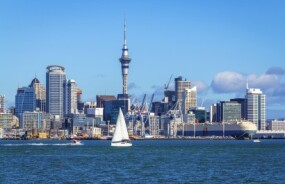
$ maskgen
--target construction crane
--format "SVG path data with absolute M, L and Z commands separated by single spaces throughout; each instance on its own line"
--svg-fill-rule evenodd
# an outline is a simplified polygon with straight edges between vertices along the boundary
M 145 107 L 145 103 L 146 95 L 145 93 L 141 104 L 140 111 L 140 115 L 141 113 Z
M 151 110 L 154 97 L 154 93 L 153 93 L 148 107 L 148 112 L 152 111 Z
M 141 106 L 139 110 L 139 115 L 138 113 L 139 117 L 139 118 L 141 122 L 141 136 L 144 136 L 145 134 L 145 130 L 144 119 L 142 113 L 142 112 L 145 107 L 145 103 L 146 95 L 145 93 L 142 101 Z
M 167 89 L 168 91 L 169 85 L 173 76 L 173 74 L 172 74 L 169 79 L 168 83 L 166 84 L 165 84 L 164 88 L 165 92 Z

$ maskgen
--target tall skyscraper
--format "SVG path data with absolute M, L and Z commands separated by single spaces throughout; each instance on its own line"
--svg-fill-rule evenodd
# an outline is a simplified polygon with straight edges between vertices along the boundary
M 65 86 L 65 103 L 64 107 L 65 111 L 65 114 L 76 114 L 78 112 L 77 103 L 77 85 L 75 80 L 68 80 Z
M 259 89 L 247 88 L 246 101 L 247 99 L 247 119 L 252 122 L 255 123 L 259 131 L 260 130 L 266 130 L 266 95 L 262 93 L 263 92 Z
M 52 65 L 47 67 L 46 78 L 46 111 L 49 113 L 62 119 L 64 115 L 64 86 L 66 79 L 65 68 L 61 66 L 56 65 Z
M 36 108 L 38 108 L 41 112 L 45 112 L 46 106 L 46 91 L 44 85 L 40 83 L 40 81 L 35 77 L 32 81 L 30 85 L 29 86 L 29 87 L 33 87 L 35 91 L 36 99 Z
M 0 113 L 5 111 L 5 96 L 4 95 L 0 95 Z
M 183 114 L 187 114 L 187 112 L 190 108 L 194 108 L 197 107 L 197 87 L 195 86 L 191 88 L 188 88 L 184 89 L 182 101 L 182 110 Z
M 33 112 L 36 108 L 36 98 L 35 91 L 33 87 L 21 87 L 23 88 L 18 88 L 17 93 L 15 97 L 15 115 L 19 118 L 22 113 L 26 111 L 31 112 Z
M 123 94 L 128 94 L 128 88 L 127 90 L 128 81 L 128 77 L 129 63 L 131 62 L 131 58 L 129 58 L 127 45 L 126 38 L 126 21 L 124 24 L 124 42 L 122 52 L 121 58 L 119 60 L 121 64 L 122 75 L 123 81 Z
M 186 79 L 184 81 L 180 75 L 179 77 L 175 78 L 175 88 L 176 98 L 176 102 L 180 103 L 181 105 L 183 98 L 183 93 L 185 89 L 189 89 L 191 88 L 191 84 L 189 80 L 188 82 Z

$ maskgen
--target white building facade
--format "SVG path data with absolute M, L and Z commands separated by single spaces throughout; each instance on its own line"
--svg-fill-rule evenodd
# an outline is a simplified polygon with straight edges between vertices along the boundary
M 260 130 L 266 130 L 266 95 L 262 93 L 263 92 L 259 89 L 249 88 L 248 87 L 246 96 L 247 104 L 247 119 L 252 122 L 255 123 L 259 131 Z

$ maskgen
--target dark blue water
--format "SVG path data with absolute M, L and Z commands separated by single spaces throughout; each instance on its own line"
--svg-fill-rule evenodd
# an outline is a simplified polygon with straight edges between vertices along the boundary
M 222 141 L 182 140 L 148 141 L 133 141 L 133 147 L 125 148 L 118 148 L 110 147 L 110 141 L 83 141 L 84 145 L 80 146 L 71 146 L 68 141 L 0 141 L 0 183 L 284 183 L 285 175 L 285 140 L 264 140 L 260 143 L 254 143 L 250 141 Z

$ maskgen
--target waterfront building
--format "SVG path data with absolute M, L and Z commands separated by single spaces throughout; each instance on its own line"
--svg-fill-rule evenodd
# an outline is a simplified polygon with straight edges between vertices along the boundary
M 35 111 L 33 112 L 23 112 L 20 117 L 20 128 L 23 128 L 24 130 L 29 132 L 29 134 L 33 136 L 37 136 L 39 132 L 44 133 L 46 133 L 51 129 L 52 115 L 49 114 L 45 112 Z
M 239 103 L 241 106 L 241 119 L 246 119 L 247 115 L 247 106 L 246 99 L 244 98 L 233 98 L 235 99 L 230 99 L 230 101 L 233 101 Z
M 85 137 L 90 137 L 91 134 L 92 136 L 93 138 L 95 133 L 98 137 L 99 132 L 96 128 L 97 125 L 101 124 L 101 121 L 92 117 L 88 117 L 84 114 L 74 114 L 72 120 L 71 118 L 72 124 L 72 129 L 71 134 L 76 135 L 81 135 Z
M 121 64 L 121 68 L 123 83 L 123 94 L 128 94 L 128 88 L 127 90 L 128 81 L 128 77 L 129 63 L 131 62 L 131 58 L 129 57 L 127 44 L 126 39 L 126 21 L 124 24 L 124 42 L 122 50 L 122 54 L 119 60 Z
M 183 120 L 179 110 L 170 110 L 169 114 L 160 116 L 160 120 L 162 132 L 164 136 L 169 137 L 175 137 L 177 136 L 177 132 L 179 128 L 179 127 L 183 126 Z
M 36 109 L 37 107 L 40 111 L 45 112 L 46 110 L 46 91 L 44 85 L 40 83 L 40 81 L 35 77 L 32 81 L 30 85 L 29 86 L 29 87 L 33 87 L 35 92 L 36 100 Z
M 77 106 L 78 101 L 77 100 L 77 85 L 75 80 L 68 80 L 64 86 L 65 87 L 64 94 L 65 99 L 64 100 L 64 107 L 65 115 L 68 114 L 74 114 L 78 113 Z
M 247 99 L 247 119 L 252 122 L 255 123 L 259 131 L 260 130 L 266 130 L 266 95 L 262 93 L 261 89 L 247 88 L 246 101 Z
M 207 119 L 207 113 L 204 107 L 195 107 L 197 108 L 193 108 L 189 110 L 189 114 L 191 111 L 194 115 L 195 113 L 195 118 L 198 123 L 205 123 Z
M 189 112 L 189 113 L 183 115 L 183 122 L 187 124 L 192 124 L 196 123 L 196 121 L 195 114 L 193 112 Z
M 197 87 L 195 86 L 191 88 L 185 88 L 183 92 L 182 99 L 182 110 L 183 114 L 186 114 L 190 108 L 194 108 L 197 107 Z
M 127 99 L 123 99 L 122 98 L 115 100 L 107 101 L 103 104 L 105 104 L 104 110 L 104 113 L 103 118 L 104 116 L 104 121 L 110 121 L 111 124 L 115 124 L 116 123 L 119 112 L 120 107 L 122 111 L 125 116 L 128 111 L 128 110 L 130 107 L 130 101 L 127 97 Z
M 36 108 L 36 98 L 35 91 L 33 87 L 23 87 L 17 89 L 17 93 L 15 97 L 15 115 L 19 118 L 21 113 L 26 112 L 24 111 L 33 112 Z
M 268 129 L 274 131 L 285 131 L 285 120 L 273 120 L 269 122 L 268 125 Z
M 223 122 L 227 122 L 240 121 L 241 119 L 241 104 L 234 101 L 221 101 L 220 103 L 221 111 L 220 109 L 221 115 L 220 113 L 221 120 L 219 121 Z
M 0 95 L 0 113 L 6 112 L 5 111 L 5 96 L 4 95 Z
M 64 86 L 66 79 L 65 68 L 61 66 L 56 65 L 52 65 L 47 67 L 46 78 L 46 111 L 51 114 L 58 117 L 59 119 L 63 119 L 64 113 Z
M 149 119 L 148 125 L 149 123 L 149 134 L 154 137 L 155 137 L 159 136 L 160 132 L 159 124 L 160 126 L 159 120 L 159 116 L 155 116 L 154 113 L 151 113 L 149 116 L 148 121 Z
M 7 130 L 5 129 L 10 129 L 19 127 L 19 121 L 17 117 L 10 113 L 0 113 L 0 128 L 4 129 Z

